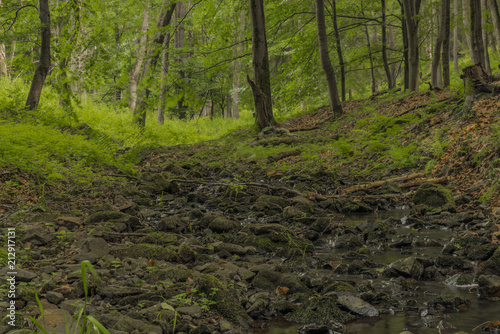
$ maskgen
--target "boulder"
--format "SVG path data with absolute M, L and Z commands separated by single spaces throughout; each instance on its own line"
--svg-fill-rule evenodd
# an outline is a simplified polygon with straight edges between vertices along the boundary
M 451 191 L 447 188 L 439 184 L 425 183 L 418 188 L 414 195 L 412 199 L 415 205 L 424 205 L 427 209 L 428 214 L 434 214 L 439 213 L 443 211 L 455 211 L 455 203 L 453 195 Z
M 349 293 L 337 293 L 337 303 L 345 309 L 349 310 L 350 312 L 363 317 L 375 317 L 379 316 L 379 312 L 377 308 L 373 307 L 372 305 L 353 295 Z
M 494 275 L 481 275 L 478 279 L 479 288 L 478 291 L 481 298 L 485 298 L 493 300 L 500 300 L 500 276 Z
M 424 272 L 424 267 L 421 262 L 416 259 L 414 256 L 398 260 L 390 264 L 389 267 L 393 269 L 402 276 L 407 278 L 411 277 L 417 279 L 421 277 Z

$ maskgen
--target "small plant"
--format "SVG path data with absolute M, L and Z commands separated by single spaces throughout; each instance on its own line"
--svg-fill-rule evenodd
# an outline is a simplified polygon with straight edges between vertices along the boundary
M 88 268 L 92 275 L 97 276 L 97 274 L 89 261 L 83 261 L 81 264 L 81 274 L 85 296 L 83 305 L 75 315 L 69 327 L 65 318 L 66 326 L 66 334 L 75 334 L 79 333 L 81 334 L 94 332 L 97 333 L 110 334 L 108 330 L 96 319 L 86 313 L 86 309 L 88 301 L 88 293 L 86 271 Z M 38 329 L 44 334 L 49 334 L 48 330 L 43 326 L 44 322 L 44 308 L 37 294 L 35 292 L 35 297 L 37 305 L 41 314 L 41 323 L 33 317 L 19 312 L 15 313 L 20 315 L 28 317 Z M 12 331 L 11 333 L 21 332 L 24 330 Z M 72 333 L 70 330 L 74 325 L 74 330 Z M 80 329 L 77 328 L 81 325 Z

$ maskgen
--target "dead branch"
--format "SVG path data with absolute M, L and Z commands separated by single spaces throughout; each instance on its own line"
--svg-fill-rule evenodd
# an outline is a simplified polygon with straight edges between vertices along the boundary
M 376 188 L 383 186 L 385 183 L 390 182 L 401 182 L 423 177 L 426 174 L 422 173 L 415 173 L 405 176 L 397 177 L 384 180 L 377 181 L 366 184 L 357 185 L 344 189 L 344 193 L 347 194 L 351 193 L 355 191 Z

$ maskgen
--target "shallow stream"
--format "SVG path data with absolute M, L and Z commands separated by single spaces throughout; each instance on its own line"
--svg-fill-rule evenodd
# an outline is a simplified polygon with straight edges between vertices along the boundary
M 345 333 L 368 334 L 398 334 L 406 330 L 416 334 L 425 334 L 438 333 L 442 334 L 455 333 L 462 331 L 468 333 L 486 333 L 479 328 L 481 324 L 491 321 L 500 321 L 500 301 L 496 302 L 479 299 L 475 285 L 458 287 L 443 281 L 431 281 L 413 280 L 412 285 L 413 289 L 410 293 L 411 297 L 405 296 L 404 299 L 410 299 L 415 303 L 404 311 L 396 310 L 390 314 L 382 314 L 378 317 L 370 318 L 362 318 L 345 325 Z M 448 241 L 453 232 L 445 229 L 427 229 L 413 230 L 403 225 L 409 211 L 405 207 L 389 212 L 351 215 L 341 218 L 342 224 L 349 226 L 354 226 L 365 221 L 376 221 L 391 218 L 401 220 L 402 224 L 396 230 L 395 238 L 412 232 L 417 245 L 425 245 L 399 250 L 395 249 L 381 250 L 371 249 L 371 259 L 376 263 L 386 265 L 411 255 L 426 256 L 440 256 L 443 245 L 440 241 Z M 467 310 L 460 312 L 453 312 L 438 316 L 425 315 L 426 303 L 440 295 L 449 296 L 456 296 L 469 299 L 470 303 Z M 259 322 L 252 333 L 267 334 L 285 334 L 296 333 L 301 326 L 289 322 L 282 318 L 278 318 L 271 321 Z M 324 247 L 316 250 L 314 256 L 331 263 L 344 261 L 341 256 L 347 251 Z M 336 280 L 351 281 L 359 282 L 363 279 L 358 275 L 337 274 L 329 270 Z M 389 285 L 390 278 L 376 278 L 370 280 L 373 285 Z M 500 334 L 499 330 L 490 332 Z M 425 246 L 430 239 L 430 246 Z M 326 244 L 335 242 L 330 240 Z

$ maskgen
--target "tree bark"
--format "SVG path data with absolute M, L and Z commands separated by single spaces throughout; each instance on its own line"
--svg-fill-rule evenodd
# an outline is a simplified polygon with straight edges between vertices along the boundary
M 39 0 L 39 17 L 41 24 L 41 43 L 40 62 L 35 72 L 29 93 L 27 98 L 26 105 L 27 109 L 32 110 L 38 106 L 43 86 L 46 78 L 50 69 L 51 62 L 50 47 L 51 32 L 50 27 L 51 22 L 50 19 L 50 15 L 49 0 Z
M 339 117 L 343 112 L 337 89 L 335 73 L 329 56 L 327 41 L 326 27 L 324 9 L 324 0 L 316 0 L 316 12 L 318 36 L 319 50 L 322 66 L 325 73 L 328 89 L 330 104 L 333 114 L 334 119 Z
M 143 69 L 142 67 L 141 81 L 144 81 L 144 86 L 141 93 L 138 97 L 138 101 L 133 112 L 133 123 L 141 127 L 145 127 L 146 121 L 146 115 L 147 101 L 149 97 L 150 91 L 148 83 L 149 77 L 154 70 L 160 54 L 161 48 L 167 35 L 161 30 L 170 24 L 176 5 L 175 0 L 164 0 L 161 12 L 160 12 L 156 26 L 157 32 L 149 48 L 150 50 L 148 56 L 144 62 Z
M 490 11 L 492 15 L 492 19 L 494 28 L 494 34 L 498 50 L 500 53 L 500 16 L 498 4 L 496 0 L 489 0 L 488 2 Z
M 406 90 L 409 86 L 409 58 L 408 47 L 409 49 L 408 42 L 408 35 L 406 21 L 405 16 L 405 12 L 403 4 L 400 2 L 401 13 L 402 21 L 402 28 L 403 50 L 404 65 L 403 69 L 404 71 L 403 85 Z
M 386 14 L 386 4 L 385 0 L 381 0 L 382 10 L 382 55 L 385 73 L 386 73 L 386 78 L 388 86 L 388 89 L 392 89 L 394 88 L 394 84 L 393 82 L 390 68 L 388 64 L 387 49 L 387 37 Z
M 231 98 L 232 102 L 232 117 L 235 119 L 239 119 L 240 92 L 239 91 L 241 83 L 241 77 L 242 63 L 241 59 L 237 59 L 234 65 L 234 72 L 232 86 L 232 94 Z M 244 38 L 244 34 L 245 26 L 246 16 L 243 11 L 240 15 L 240 24 L 239 31 L 235 32 L 235 36 L 238 36 L 235 42 L 239 42 L 239 45 L 235 43 L 233 47 L 233 56 L 235 57 L 243 53 L 245 44 L 240 41 Z
M 489 57 L 488 46 L 488 40 L 486 26 L 486 20 L 485 15 L 480 15 L 481 17 L 481 24 L 483 28 L 481 33 L 484 50 L 484 65 L 487 72 L 491 73 L 491 69 Z M 486 0 L 480 0 L 480 4 L 482 9 L 486 9 L 487 5 Z
M 183 21 L 182 21 L 186 14 L 186 3 L 183 1 L 178 1 L 175 9 L 176 29 L 174 36 L 174 48 L 180 50 L 180 56 L 176 58 L 177 64 L 180 66 L 179 75 L 183 84 L 186 76 L 184 71 L 182 68 L 184 61 L 186 57 L 183 49 L 185 48 L 185 26 Z M 179 110 L 179 114 L 182 119 L 182 115 L 185 111 L 183 110 L 187 107 L 184 104 L 184 97 L 182 96 L 177 102 L 176 108 Z M 181 94 L 181 88 L 179 85 L 178 89 L 178 93 Z
M 471 36 L 471 40 L 473 56 L 472 59 L 475 64 L 480 63 L 484 66 L 486 63 L 485 52 L 482 33 L 481 4 L 479 0 L 470 1 Z
M 337 20 L 336 0 L 332 0 L 332 10 L 333 16 L 332 18 L 334 30 L 337 55 L 339 59 L 341 82 L 341 95 L 342 101 L 346 101 L 346 75 L 345 64 L 341 44 L 341 39 L 338 27 Z
M 454 9 L 454 16 L 456 20 L 454 25 L 453 36 L 453 54 L 454 66 L 454 70 L 456 74 L 459 74 L 458 59 L 458 30 L 459 26 L 458 21 L 458 17 L 459 13 L 458 8 L 458 0 L 454 0 L 454 5 L 453 3 Z
M 450 24 L 451 20 L 450 13 L 451 0 L 442 0 L 442 10 L 445 14 L 442 14 L 442 22 L 443 20 L 442 27 L 444 24 L 444 34 L 442 56 L 442 60 L 443 82 L 443 87 L 446 88 L 450 86 L 450 67 L 449 63 L 450 59 L 449 60 L 450 54 Z
M 254 97 L 256 118 L 256 124 L 260 129 L 278 124 L 273 117 L 270 78 L 270 72 L 266 34 L 264 10 L 263 0 L 249 0 L 250 13 L 252 25 L 252 44 L 253 68 L 255 87 L 251 84 L 251 79 L 246 78 L 252 87 Z
M 169 69 L 169 62 L 170 54 L 169 50 L 171 37 L 168 30 L 162 47 L 163 50 L 161 62 L 160 87 L 159 106 L 157 112 L 157 123 L 163 126 L 164 122 L 164 116 L 166 104 L 166 100 L 167 86 L 166 82 Z
M 419 21 L 417 16 L 419 12 L 421 0 L 402 0 L 403 5 L 407 31 L 408 47 L 408 88 L 412 91 L 418 91 L 419 85 L 419 50 L 418 27 Z
M 147 36 L 146 32 L 148 31 L 149 19 L 149 3 L 146 3 L 145 8 L 143 12 L 143 17 L 142 24 L 140 32 L 139 45 L 137 52 L 137 57 L 135 61 L 131 72 L 129 78 L 129 90 L 130 94 L 129 109 L 133 111 L 135 110 L 137 98 L 137 91 L 139 80 L 140 73 L 142 65 L 146 50 Z

